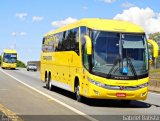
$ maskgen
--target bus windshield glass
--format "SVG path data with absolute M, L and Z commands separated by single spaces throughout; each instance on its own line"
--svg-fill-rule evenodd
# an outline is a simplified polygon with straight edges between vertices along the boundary
M 4 53 L 4 60 L 3 61 L 7 63 L 16 63 L 17 59 L 17 54 L 9 53 Z
M 146 39 L 144 34 L 127 34 L 112 32 L 97 31 L 93 31 L 92 34 L 93 47 L 92 64 L 92 72 L 101 75 L 106 75 L 106 77 L 112 76 L 129 77 L 136 77 L 144 75 L 148 73 L 148 56 Z

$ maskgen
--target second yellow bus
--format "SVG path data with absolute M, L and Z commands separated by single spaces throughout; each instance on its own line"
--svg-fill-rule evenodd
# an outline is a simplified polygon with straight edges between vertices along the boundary
M 4 70 L 6 68 L 15 69 L 17 65 L 17 54 L 16 50 L 10 49 L 4 49 L 2 54 L 1 57 L 1 66 Z

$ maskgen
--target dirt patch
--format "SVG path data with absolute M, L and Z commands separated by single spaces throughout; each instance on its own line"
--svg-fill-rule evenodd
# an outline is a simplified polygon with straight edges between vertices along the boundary
M 2 105 L 0 103 L 0 121 L 24 121 L 14 113 Z

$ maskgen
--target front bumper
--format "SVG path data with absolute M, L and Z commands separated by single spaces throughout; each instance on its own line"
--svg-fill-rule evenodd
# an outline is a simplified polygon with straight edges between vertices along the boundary
M 90 98 L 101 99 L 113 99 L 128 100 L 145 100 L 147 98 L 148 92 L 148 86 L 146 87 L 135 90 L 112 90 L 103 88 L 98 86 L 91 83 L 89 83 L 89 91 L 88 95 L 89 93 L 88 97 Z
M 16 68 L 16 63 L 11 64 L 7 63 L 3 63 L 2 66 L 4 68 Z

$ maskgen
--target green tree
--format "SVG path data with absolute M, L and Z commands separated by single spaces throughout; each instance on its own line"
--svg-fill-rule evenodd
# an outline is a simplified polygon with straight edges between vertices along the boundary
M 155 32 L 157 33 L 149 34 L 149 39 L 155 40 L 156 42 L 160 41 L 160 32 Z

